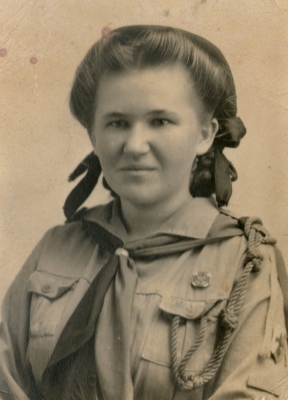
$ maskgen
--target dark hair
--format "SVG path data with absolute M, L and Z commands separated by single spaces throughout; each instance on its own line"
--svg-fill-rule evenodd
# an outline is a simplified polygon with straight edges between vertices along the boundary
M 178 64 L 183 65 L 190 75 L 201 104 L 203 108 L 203 115 L 215 117 L 218 121 L 219 128 L 211 148 L 207 153 L 197 158 L 191 178 L 190 191 L 193 196 L 207 197 L 216 192 L 216 199 L 220 206 L 227 204 L 232 192 L 231 180 L 237 179 L 237 173 L 231 162 L 223 154 L 224 147 L 237 147 L 246 131 L 241 119 L 236 116 L 237 112 L 236 93 L 233 77 L 229 66 L 221 51 L 209 41 L 199 36 L 183 30 L 170 27 L 149 25 L 145 26 L 139 25 L 122 27 L 109 32 L 92 46 L 77 69 L 70 99 L 71 112 L 86 129 L 91 134 L 94 122 L 96 95 L 100 79 L 104 74 L 131 69 L 138 69 L 157 66 Z

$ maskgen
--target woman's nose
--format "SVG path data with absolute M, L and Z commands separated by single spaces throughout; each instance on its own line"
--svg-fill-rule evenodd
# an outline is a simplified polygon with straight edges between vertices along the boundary
M 145 127 L 141 124 L 137 124 L 132 127 L 127 133 L 127 134 L 123 150 L 125 154 L 135 155 L 139 155 L 146 154 L 149 150 L 150 148 L 148 140 L 148 136 L 147 127 L 145 130 Z

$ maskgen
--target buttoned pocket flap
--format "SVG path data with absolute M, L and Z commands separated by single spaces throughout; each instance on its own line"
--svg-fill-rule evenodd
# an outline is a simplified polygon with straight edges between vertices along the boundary
M 30 312 L 30 339 L 38 338 L 42 337 L 53 336 L 62 317 L 63 312 L 69 303 L 70 298 L 74 288 L 78 280 L 77 278 L 73 278 L 58 276 L 42 271 L 35 271 L 31 276 L 28 283 L 28 291 L 33 294 Z
M 73 289 L 76 283 L 80 279 L 74 278 L 58 276 L 42 271 L 35 271 L 31 276 L 28 283 L 28 291 L 51 299 L 55 299 L 61 296 L 69 290 Z
M 161 302 L 157 313 L 148 331 L 142 353 L 142 358 L 149 361 L 165 366 L 171 366 L 171 329 L 173 317 L 178 316 L 182 317 L 178 328 L 177 339 L 177 345 L 178 357 L 182 359 L 190 347 L 194 344 L 197 339 L 199 330 L 199 321 L 202 316 L 207 315 L 206 333 L 200 350 L 195 353 L 187 365 L 188 370 L 196 371 L 204 367 L 213 353 L 216 333 L 216 327 L 219 313 L 226 303 L 226 300 L 220 299 L 214 299 L 194 301 L 175 297 L 164 297 Z
M 209 299 L 196 301 L 196 300 L 183 299 L 176 297 L 164 297 L 160 303 L 159 308 L 167 314 L 176 315 L 183 317 L 184 319 L 191 320 L 199 318 L 205 314 L 209 312 L 210 317 L 216 316 L 217 317 L 222 309 L 226 303 L 226 300 L 221 298 L 213 299 Z
M 197 319 L 202 315 L 206 308 L 206 301 L 193 301 L 172 297 L 163 298 L 159 306 L 160 309 L 165 312 L 172 315 L 177 315 L 182 317 L 186 319 Z

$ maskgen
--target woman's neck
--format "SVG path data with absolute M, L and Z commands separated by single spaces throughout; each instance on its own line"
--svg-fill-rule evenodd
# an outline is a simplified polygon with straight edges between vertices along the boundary
M 136 205 L 120 198 L 123 221 L 130 240 L 136 240 L 147 236 L 153 232 L 156 232 L 161 226 L 167 220 L 183 206 L 192 200 L 191 195 L 188 197 L 179 201 L 179 198 L 175 201 L 168 204 L 158 203 L 160 204 L 144 205 Z

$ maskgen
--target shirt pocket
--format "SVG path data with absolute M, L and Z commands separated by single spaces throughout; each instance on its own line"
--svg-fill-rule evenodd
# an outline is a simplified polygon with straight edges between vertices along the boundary
M 79 278 L 74 278 L 58 276 L 44 271 L 35 271 L 31 276 L 28 283 L 28 290 L 32 295 L 30 318 L 30 337 L 31 339 L 40 337 L 53 336 L 61 319 L 64 310 L 68 303 Z
M 156 315 L 149 329 L 142 352 L 142 358 L 148 361 L 167 367 L 171 367 L 171 333 L 172 321 L 174 316 L 180 316 L 180 324 L 177 335 L 177 351 L 178 359 L 181 360 L 189 349 L 195 342 L 199 333 L 200 321 L 203 316 L 207 316 L 207 324 L 204 337 L 203 342 L 190 359 L 187 364 L 185 370 L 191 372 L 199 372 L 205 367 L 212 355 L 215 344 L 219 313 L 225 307 L 227 300 L 223 299 L 214 299 L 194 301 L 190 300 L 173 297 L 163 298 Z

